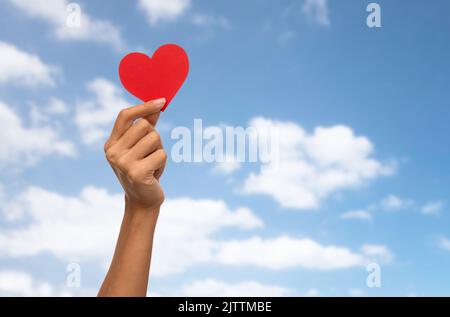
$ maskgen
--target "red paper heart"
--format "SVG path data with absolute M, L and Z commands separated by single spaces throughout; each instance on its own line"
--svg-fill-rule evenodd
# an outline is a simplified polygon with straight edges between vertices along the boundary
M 167 44 L 160 47 L 156 50 L 151 58 L 145 54 L 136 52 L 126 55 L 121 61 L 119 67 L 119 73 L 120 79 L 124 87 L 133 95 L 145 102 L 163 97 L 166 98 L 166 103 L 162 111 L 167 107 L 182 85 L 186 78 L 189 70 L 189 62 L 187 54 L 180 46 L 173 44 Z

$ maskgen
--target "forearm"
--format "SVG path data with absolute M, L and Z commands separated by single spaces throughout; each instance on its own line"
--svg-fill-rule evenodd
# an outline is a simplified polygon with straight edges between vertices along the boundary
M 108 272 L 97 296 L 145 296 L 147 292 L 148 279 L 150 266 L 154 232 L 159 212 L 159 208 L 155 210 L 145 210 L 131 205 L 130 203 L 126 202 L 125 207 L 125 211 L 115 252 Z

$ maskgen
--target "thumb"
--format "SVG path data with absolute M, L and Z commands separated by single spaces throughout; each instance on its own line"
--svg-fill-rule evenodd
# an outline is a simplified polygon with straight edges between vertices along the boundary
M 158 111 L 153 113 L 152 113 L 145 117 L 144 118 L 154 127 L 155 127 L 158 121 L 160 115 L 160 111 Z M 157 100 L 163 100 L 164 105 L 166 103 L 166 99 L 164 98 L 159 99 Z

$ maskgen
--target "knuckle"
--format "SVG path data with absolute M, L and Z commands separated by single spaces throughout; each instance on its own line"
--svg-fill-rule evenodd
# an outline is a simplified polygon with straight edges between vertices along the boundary
M 158 203 L 161 205 L 165 200 L 165 195 L 163 191 L 160 191 L 158 194 Z
M 166 151 L 165 150 L 161 150 L 161 156 L 163 161 L 167 161 L 168 156 Z
M 135 182 L 139 181 L 141 176 L 139 169 L 135 168 L 131 168 L 127 173 L 128 178 L 132 181 Z
M 109 141 L 106 141 L 104 144 L 103 149 L 106 156 L 109 148 Z
M 160 144 L 162 141 L 160 134 L 157 132 L 153 131 L 151 134 L 151 138 L 153 141 L 154 142 Z
M 123 109 L 119 111 L 118 118 L 125 119 L 128 117 L 129 110 L 128 109 L 128 108 L 124 109 Z
M 107 160 L 112 163 L 116 162 L 118 154 L 113 148 L 110 147 L 106 149 L 105 152 Z
M 148 120 L 144 119 L 140 119 L 138 122 L 138 126 L 142 129 L 146 131 L 150 129 L 151 127 L 151 125 Z
M 126 157 L 124 156 L 119 157 L 116 161 L 116 165 L 121 169 L 125 171 L 129 170 L 128 169 L 128 161 Z

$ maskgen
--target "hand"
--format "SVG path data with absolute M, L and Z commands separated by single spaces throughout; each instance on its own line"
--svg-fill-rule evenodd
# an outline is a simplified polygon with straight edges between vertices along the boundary
M 110 136 L 104 147 L 106 157 L 118 178 L 125 192 L 125 199 L 127 207 L 132 210 L 158 210 L 164 199 L 164 193 L 159 183 L 159 179 L 163 172 L 166 162 L 167 156 L 163 148 L 160 136 L 154 128 L 159 117 L 159 114 L 165 103 L 165 99 L 162 98 L 122 110 L 119 114 L 117 118 Z

